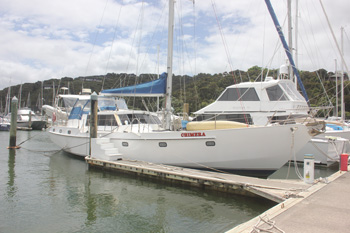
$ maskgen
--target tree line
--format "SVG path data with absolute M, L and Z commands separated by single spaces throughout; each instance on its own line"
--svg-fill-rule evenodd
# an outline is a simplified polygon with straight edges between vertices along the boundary
M 276 79 L 278 75 L 278 69 L 268 70 L 257 66 L 253 66 L 246 71 L 237 70 L 233 71 L 213 74 L 201 73 L 193 77 L 187 76 L 173 75 L 172 103 L 176 113 L 182 113 L 182 108 L 184 103 L 188 103 L 190 112 L 194 112 L 202 108 L 215 101 L 217 98 L 227 86 L 240 83 L 240 82 L 255 81 L 263 79 L 267 76 L 271 76 Z M 157 78 L 157 74 L 142 74 L 140 75 L 120 73 L 122 74 L 109 73 L 105 75 L 71 78 L 72 77 L 64 77 L 60 79 L 49 79 L 42 82 L 28 83 L 22 84 L 21 99 L 21 107 L 30 107 L 35 111 L 39 111 L 39 98 L 44 104 L 53 105 L 54 98 L 54 93 L 63 93 L 62 87 L 69 87 L 70 94 L 79 94 L 83 88 L 88 88 L 98 93 L 103 89 L 109 89 L 133 85 L 153 80 Z M 311 107 L 315 107 L 336 105 L 336 85 L 334 72 L 329 72 L 324 69 L 320 69 L 312 72 L 306 71 L 300 71 L 300 76 L 310 100 Z M 350 94 L 348 77 L 344 76 L 344 98 L 346 114 L 346 118 L 350 118 Z M 129 108 L 144 109 L 141 101 L 137 98 L 129 97 L 126 98 Z M 8 87 L 0 91 L 1 107 L 1 111 L 3 114 L 6 103 L 6 98 L 8 91 Z M 11 99 L 14 95 L 19 99 L 20 93 L 21 85 L 11 86 Z M 157 108 L 156 103 L 154 99 L 145 99 L 146 103 L 150 106 L 150 110 L 154 112 Z M 318 117 L 324 117 L 328 114 L 333 114 L 333 111 L 320 111 Z M 340 92 L 340 82 L 338 82 L 338 92 Z M 30 98 L 28 101 L 28 93 L 30 93 Z M 339 95 L 339 107 L 340 105 L 340 93 Z M 65 91 L 66 95 L 69 92 Z M 43 96 L 40 95 L 43 91 Z

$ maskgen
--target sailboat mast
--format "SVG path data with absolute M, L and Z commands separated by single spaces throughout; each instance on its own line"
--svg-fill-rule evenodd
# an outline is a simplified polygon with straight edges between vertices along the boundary
M 22 84 L 20 85 L 19 96 L 19 103 L 18 107 L 20 110 L 21 106 L 21 100 L 22 96 L 21 98 L 22 94 Z
M 342 62 L 341 69 L 341 101 L 341 119 L 343 123 L 345 119 L 345 113 L 344 96 L 344 62 Z M 341 27 L 341 56 L 344 57 L 343 40 L 343 33 L 344 29 L 345 28 Z
M 293 69 L 293 71 L 296 76 L 300 87 L 304 97 L 309 107 L 310 107 L 310 102 L 307 94 L 303 84 L 299 75 L 299 73 L 295 66 L 295 64 L 293 58 L 286 41 L 280 25 L 277 18 L 270 1 L 269 0 L 265 0 L 265 2 L 269 11 L 270 15 L 271 16 L 278 34 L 279 36 L 285 51 L 289 61 Z
M 173 54 L 173 42 L 174 22 L 174 0 L 169 0 L 169 12 L 168 33 L 168 41 L 167 62 L 167 77 L 166 98 L 166 121 L 165 128 L 170 131 L 171 125 L 171 105 L 172 85 L 172 74 Z
M 294 54 L 295 64 L 298 69 L 298 19 L 299 15 L 298 4 L 298 0 L 295 0 L 296 5 L 295 8 L 296 6 L 295 13 L 295 25 L 294 36 L 295 40 L 294 38 L 295 43 L 294 50 Z M 297 87 L 297 81 L 295 77 L 295 84 Z
M 291 9 L 291 0 L 288 0 L 288 41 L 289 49 L 291 52 L 292 54 L 293 49 L 292 44 L 293 40 L 292 39 L 292 18 Z M 289 76 L 292 81 L 294 79 L 293 68 L 291 64 L 289 66 Z
M 337 67 L 337 61 L 335 58 L 335 70 L 336 86 L 336 101 L 335 114 L 334 114 L 337 118 L 338 116 L 338 101 L 339 103 L 338 98 L 338 82 Z

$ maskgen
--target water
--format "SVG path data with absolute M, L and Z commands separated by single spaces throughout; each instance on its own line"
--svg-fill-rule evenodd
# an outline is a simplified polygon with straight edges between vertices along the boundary
M 243 222 L 247 221 L 275 205 L 262 199 L 245 197 L 233 195 L 225 195 L 213 192 L 208 192 L 193 188 L 173 186 L 143 179 L 138 179 L 133 176 L 116 174 L 95 170 L 88 170 L 85 161 L 72 156 L 63 152 L 52 154 L 52 150 L 59 149 L 49 140 L 47 132 L 28 131 L 17 131 L 17 144 L 33 137 L 21 145 L 21 150 L 8 150 L 9 132 L 0 132 L 0 207 L 0 232 L 33 232 L 37 233 L 46 232 L 208 232 L 224 232 Z

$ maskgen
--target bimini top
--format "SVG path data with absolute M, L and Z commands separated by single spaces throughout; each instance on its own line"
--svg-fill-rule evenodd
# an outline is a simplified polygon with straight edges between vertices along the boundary
M 166 74 L 165 72 L 160 75 L 159 79 L 152 81 L 135 85 L 113 89 L 109 89 L 103 90 L 99 93 L 102 95 L 125 96 L 144 96 L 151 97 L 164 96 L 166 92 L 167 76 L 167 72 Z

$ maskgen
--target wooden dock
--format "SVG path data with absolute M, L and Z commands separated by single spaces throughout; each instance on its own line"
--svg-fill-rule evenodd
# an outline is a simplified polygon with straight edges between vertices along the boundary
M 256 217 L 231 229 L 226 233 L 277 232 L 315 232 L 319 233 L 338 232 L 349 232 L 350 226 L 348 219 L 350 210 L 350 203 L 348 200 L 348 194 L 350 190 L 350 172 L 344 171 L 339 171 L 326 178 L 325 182 L 319 182 L 300 194 L 303 198 L 291 198 L 275 206 Z M 349 171 L 350 166 L 347 167 Z
M 165 165 L 149 163 L 148 162 L 127 160 L 110 161 L 97 159 L 86 157 L 85 159 L 89 166 L 105 170 L 109 170 L 117 172 L 127 173 L 173 183 L 184 184 L 210 190 L 214 190 L 229 193 L 237 194 L 254 197 L 262 197 L 278 203 L 280 203 L 291 197 L 298 198 L 301 192 L 305 192 L 311 185 L 298 180 L 275 180 L 241 176 L 237 175 L 214 172 Z

